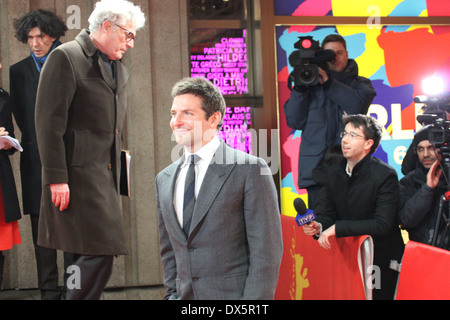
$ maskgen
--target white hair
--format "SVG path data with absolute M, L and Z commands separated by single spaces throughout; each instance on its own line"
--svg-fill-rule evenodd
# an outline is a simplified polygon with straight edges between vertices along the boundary
M 133 22 L 136 26 L 136 31 L 144 27 L 146 20 L 146 18 L 140 7 L 133 4 L 132 2 L 124 0 L 102 0 L 97 2 L 94 10 L 91 14 L 88 21 L 89 23 L 89 30 L 92 32 L 99 30 L 105 21 L 109 21 L 113 24 L 117 22 L 122 23 Z

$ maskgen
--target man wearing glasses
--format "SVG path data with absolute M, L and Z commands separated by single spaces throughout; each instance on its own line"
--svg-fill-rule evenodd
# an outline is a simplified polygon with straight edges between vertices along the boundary
M 66 299 L 99 299 L 111 275 L 114 256 L 127 254 L 127 247 L 124 234 L 119 191 L 119 174 L 123 124 L 127 107 L 126 85 L 129 74 L 120 61 L 129 48 L 133 48 L 136 32 L 145 25 L 145 16 L 139 7 L 128 1 L 120 0 L 103 0 L 98 2 L 89 19 L 89 30 L 82 30 L 75 40 L 56 48 L 51 54 L 42 71 L 37 97 L 36 114 L 36 130 L 43 170 L 43 185 L 38 244 L 45 247 L 63 250 L 74 254 L 73 270 L 81 276 L 79 283 L 68 284 Z
M 442 216 L 439 225 L 439 230 L 436 232 L 436 227 L 441 199 L 447 190 L 448 183 L 446 181 L 442 170 L 440 164 L 442 160 L 442 155 L 440 149 L 431 144 L 429 140 L 428 130 L 430 126 L 428 125 L 423 128 L 416 133 L 412 144 L 418 159 L 415 169 L 400 180 L 400 209 L 399 216 L 401 225 L 408 231 L 410 240 L 440 247 L 445 249 L 450 250 L 450 234 L 445 233 L 446 222 Z M 436 242 L 434 245 L 433 240 L 436 233 Z M 444 210 L 445 214 L 449 211 Z
M 331 166 L 328 173 L 329 178 L 319 194 L 316 209 L 317 220 L 303 227 L 306 234 L 318 237 L 318 244 L 325 249 L 331 249 L 330 238 L 335 237 L 344 237 L 364 235 L 371 235 L 374 241 L 374 265 L 380 267 L 380 288 L 374 287 L 373 294 L 374 299 L 393 299 L 398 272 L 390 269 L 391 259 L 400 262 L 404 246 L 397 220 L 398 204 L 398 178 L 395 170 L 380 160 L 372 156 L 380 144 L 382 133 L 381 128 L 373 118 L 365 115 L 352 115 L 344 117 L 345 131 L 341 133 L 342 140 L 341 145 L 344 158 L 340 163 Z

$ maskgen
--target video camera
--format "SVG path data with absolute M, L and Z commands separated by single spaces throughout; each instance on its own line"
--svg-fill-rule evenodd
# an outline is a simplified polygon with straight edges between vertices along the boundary
M 417 116 L 417 121 L 423 125 L 429 125 L 428 133 L 429 135 L 429 142 L 440 147 L 450 145 L 450 118 L 447 118 L 446 111 L 450 113 L 450 93 L 437 96 L 418 96 L 414 98 L 414 102 L 419 103 L 423 103 L 425 104 L 423 108 L 424 114 Z
M 294 44 L 294 48 L 298 49 L 291 53 L 289 60 L 290 65 L 294 68 L 293 72 L 289 75 L 288 81 L 288 85 L 291 90 L 293 81 L 294 86 L 312 86 L 319 83 L 319 67 L 325 70 L 328 68 L 326 62 L 335 60 L 336 56 L 335 52 L 332 50 L 325 50 L 321 48 L 319 42 L 314 40 L 310 35 L 305 37 L 299 37 L 299 41 Z

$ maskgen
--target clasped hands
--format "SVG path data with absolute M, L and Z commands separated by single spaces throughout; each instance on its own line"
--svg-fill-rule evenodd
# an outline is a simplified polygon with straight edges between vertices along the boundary
M 312 221 L 312 222 L 303 226 L 304 231 L 306 235 L 312 236 L 320 234 L 318 241 L 319 245 L 325 249 L 329 250 L 330 249 L 331 249 L 330 239 L 336 236 L 335 229 L 335 225 L 333 225 L 324 231 L 320 233 L 322 226 L 322 225 L 316 221 Z

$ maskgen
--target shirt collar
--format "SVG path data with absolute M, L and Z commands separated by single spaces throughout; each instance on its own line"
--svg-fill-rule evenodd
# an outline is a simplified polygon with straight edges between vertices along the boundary
M 345 170 L 347 175 L 350 177 L 352 176 L 352 174 L 349 170 L 348 161 L 345 168 Z
M 200 162 L 206 161 L 209 164 L 212 160 L 213 157 L 217 150 L 220 145 L 220 141 L 218 137 L 216 135 L 213 139 L 195 153 L 195 154 L 201 158 Z M 190 162 L 190 157 L 192 154 L 185 147 L 184 154 L 184 161 L 182 167 L 187 166 Z

